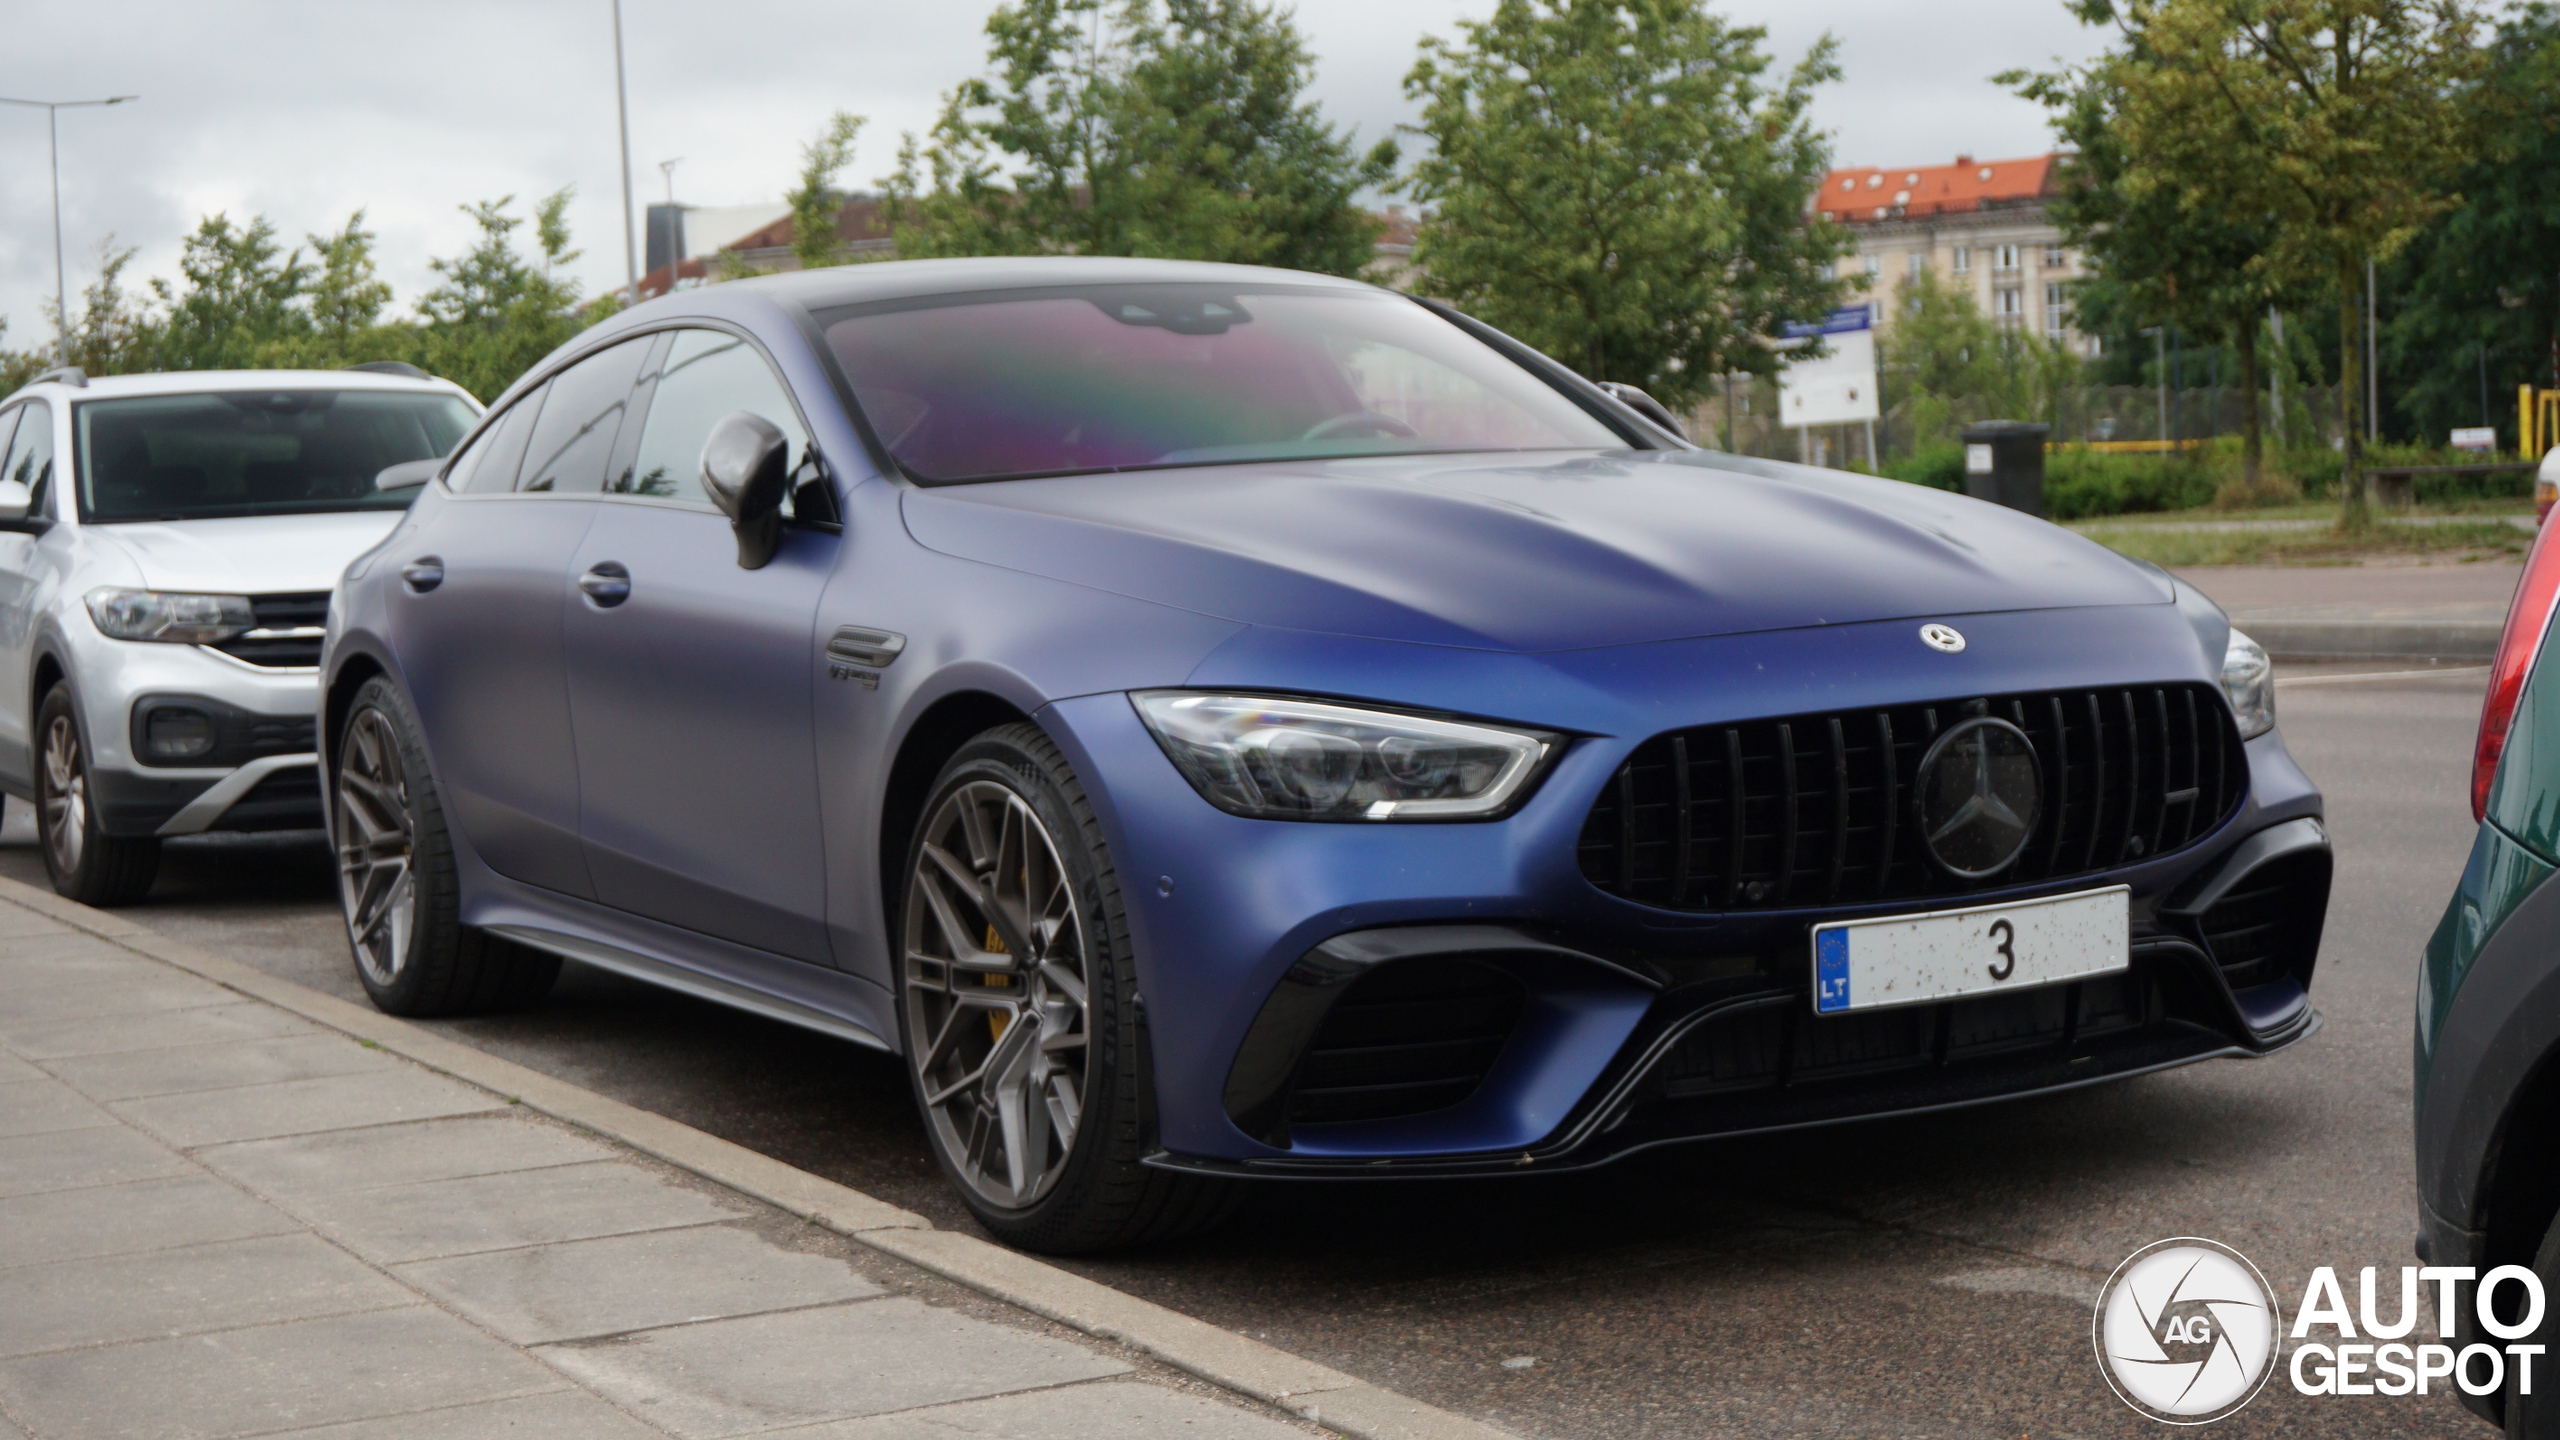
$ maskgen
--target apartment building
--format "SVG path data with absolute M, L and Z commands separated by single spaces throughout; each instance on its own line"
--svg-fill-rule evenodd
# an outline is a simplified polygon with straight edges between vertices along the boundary
M 1868 295 L 1879 331 L 1889 335 L 1894 319 L 1893 295 L 1902 283 L 1926 270 L 1973 295 L 1983 312 L 2004 328 L 2034 332 L 2084 355 L 2096 354 L 2095 341 L 2072 328 L 2067 285 L 2083 273 L 2078 255 L 2063 244 L 2059 229 L 2047 219 L 2046 204 L 2061 156 L 2049 155 L 1983 162 L 1962 154 L 1950 165 L 1892 168 L 1852 167 L 1830 171 L 1814 209 L 1850 228 L 1858 249 L 1840 262 L 1840 274 L 1868 276 Z

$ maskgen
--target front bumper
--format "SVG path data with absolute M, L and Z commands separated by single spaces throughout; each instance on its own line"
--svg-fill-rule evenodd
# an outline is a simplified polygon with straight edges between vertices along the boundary
M 259 667 L 201 647 L 108 640 L 93 633 L 69 656 L 88 751 L 90 792 L 102 825 L 111 835 L 168 837 L 215 831 L 271 831 L 321 828 L 322 816 L 313 728 L 318 698 L 317 672 L 308 668 Z M 154 703 L 199 702 L 222 722 L 223 752 L 213 764 L 143 764 L 136 735 L 136 712 Z
M 1980 904 L 2122 884 L 2131 889 L 2135 964 L 2126 978 L 1819 1021 L 1811 1012 L 1808 932 L 1818 922 L 1936 908 L 1908 903 L 1704 914 L 1663 910 L 1600 893 L 1576 867 L 1576 843 L 1595 796 L 1640 742 L 1701 715 L 1777 714 L 1895 702 L 1910 694 L 1907 625 L 1648 646 L 1643 680 L 1692 681 L 1699 693 L 1593 698 L 1639 656 L 1578 657 L 1578 673 L 1540 657 L 1421 654 L 1330 656 L 1304 680 L 1258 655 L 1250 675 L 1225 675 L 1216 656 L 1189 683 L 1362 696 L 1582 732 L 1535 794 L 1508 820 L 1473 825 L 1317 825 L 1245 820 L 1213 810 L 1188 787 L 1117 693 L 1058 702 L 1040 715 L 1094 795 L 1128 897 L 1155 1100 L 1156 1164 L 1274 1176 L 1513 1173 L 1595 1164 L 1667 1141 L 1825 1123 L 2061 1089 L 2220 1055 L 2266 1055 L 2317 1028 L 2307 995 L 2329 875 L 2317 793 L 2273 734 L 2247 743 L 2248 795 L 2225 822 L 2190 847 L 2100 873 L 1974 895 Z M 2003 662 L 1931 672 L 1948 693 L 2121 683 L 2128 669 L 2168 680 L 2198 679 L 2191 635 L 2102 611 L 2063 627 L 2044 617 L 1967 617 L 1975 654 L 2013 650 Z M 1477 1060 L 1472 1087 L 1427 1113 L 1364 1115 L 1357 1094 L 1379 1016 L 1419 1016 L 1436 1004 L 1421 1044 Z M 2216 962 L 2211 928 L 2268 865 L 2284 865 L 2289 949 L 2234 970 Z M 1319 1045 L 1326 1007 L 1298 994 L 1345 959 L 1388 952 L 1439 983 L 1381 995 L 1343 1035 Z M 1325 1106 L 1293 1106 L 1284 1094 L 1319 1050 L 1331 1072 Z

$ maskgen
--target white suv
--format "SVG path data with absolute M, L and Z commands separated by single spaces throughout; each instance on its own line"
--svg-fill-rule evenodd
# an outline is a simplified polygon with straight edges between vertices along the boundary
M 449 452 L 480 411 L 466 391 L 402 364 L 345 371 L 198 372 L 87 379 L 75 368 L 50 371 L 0 404 L 0 791 L 34 802 L 49 874 L 60 893 L 92 905 L 133 901 L 151 886 L 162 836 L 320 827 L 323 820 L 315 767 L 316 670 L 330 590 L 350 561 L 382 540 L 417 490 L 376 487 L 384 468 Z

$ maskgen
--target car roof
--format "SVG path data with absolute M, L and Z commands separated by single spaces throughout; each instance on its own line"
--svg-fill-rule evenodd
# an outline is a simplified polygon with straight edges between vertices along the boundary
M 60 394 L 73 399 L 247 391 L 321 389 L 453 394 L 470 397 L 452 381 L 352 370 L 216 370 L 184 372 L 166 372 L 90 377 L 82 385 L 41 378 L 5 398 L 12 401 L 22 395 Z
M 1349 291 L 1377 291 L 1376 286 L 1331 275 L 1266 267 L 1216 263 L 1099 256 L 1038 256 L 916 260 L 857 264 L 752 278 L 732 285 L 773 294 L 815 311 L 874 301 L 1008 289 L 1097 284 L 1179 283 L 1332 288 Z

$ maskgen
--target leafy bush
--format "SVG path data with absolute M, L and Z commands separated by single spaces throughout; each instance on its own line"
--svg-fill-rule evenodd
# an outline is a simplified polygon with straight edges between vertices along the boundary
M 2194 508 L 2212 500 L 2216 482 L 2204 466 L 2185 456 L 2124 455 L 2069 448 L 2049 452 L 2046 458 L 2045 506 L 2048 517 L 2057 520 Z
M 1962 444 L 1944 442 L 1922 446 L 1911 454 L 1885 463 L 1882 471 L 1888 477 L 1933 488 L 1961 493 L 1964 489 L 1964 450 Z

